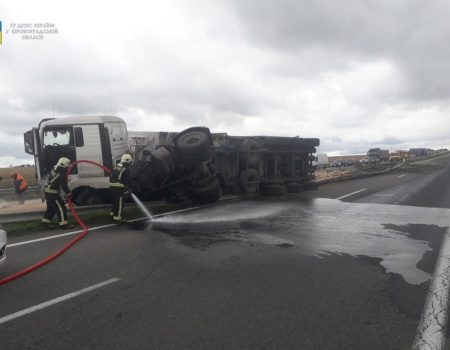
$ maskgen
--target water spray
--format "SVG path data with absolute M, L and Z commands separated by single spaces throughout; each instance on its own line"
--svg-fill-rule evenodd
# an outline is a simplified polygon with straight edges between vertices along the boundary
M 131 196 L 134 201 L 140 208 L 144 214 L 148 217 L 149 221 L 153 221 L 154 219 L 152 215 L 148 209 L 145 206 L 139 199 L 135 194 L 131 193 Z

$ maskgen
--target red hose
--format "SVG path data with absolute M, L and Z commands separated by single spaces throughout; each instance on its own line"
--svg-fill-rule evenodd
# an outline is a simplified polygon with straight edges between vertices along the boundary
M 89 231 L 88 228 L 79 216 L 76 210 L 70 197 L 67 198 L 69 207 L 74 217 L 77 222 L 84 230 L 79 235 L 69 242 L 59 250 L 47 257 L 42 260 L 19 271 L 0 280 L 0 285 L 5 284 L 25 275 L 41 267 L 54 260 L 65 252 L 69 249 L 76 243 L 86 236 Z M 79 160 L 72 163 L 68 169 L 66 176 L 66 180 L 77 163 L 88 163 L 99 167 L 106 171 L 106 172 L 111 173 L 111 170 L 107 168 L 102 165 L 92 161 L 84 160 Z

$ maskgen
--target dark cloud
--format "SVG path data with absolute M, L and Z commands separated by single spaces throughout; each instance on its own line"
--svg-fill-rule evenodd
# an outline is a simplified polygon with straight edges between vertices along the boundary
M 311 55 L 318 60 L 307 67 L 311 70 L 340 70 L 353 61 L 367 61 L 382 60 L 392 62 L 406 78 L 402 93 L 410 102 L 431 100 L 447 103 L 450 92 L 449 73 L 450 46 L 444 44 L 450 36 L 450 22 L 446 19 L 450 9 L 450 3 L 442 0 L 427 2 L 417 0 L 407 1 L 373 0 L 366 1 L 344 0 L 337 3 L 332 0 L 302 1 L 292 0 L 262 0 L 257 2 L 250 0 L 234 0 L 232 4 L 249 41 L 273 50 L 286 52 L 293 57 L 307 57 Z
M 72 19 L 81 8 L 51 7 L 62 34 L 42 42 L 25 42 L 5 36 L 1 51 L 0 117 L 4 138 L 0 140 L 1 156 L 24 157 L 21 135 L 45 117 L 57 116 L 115 114 L 123 117 L 135 129 L 144 126 L 152 130 L 207 124 L 211 129 L 236 134 L 255 134 L 298 135 L 322 138 L 321 149 L 331 152 L 364 152 L 372 145 L 404 147 L 415 143 L 448 145 L 450 82 L 450 48 L 446 44 L 450 31 L 447 15 L 450 4 L 440 0 L 431 2 L 372 0 L 367 1 L 231 0 L 171 0 L 163 7 L 131 1 L 130 12 L 124 13 L 121 6 L 107 3 L 111 12 L 105 13 L 102 4 L 93 4 L 82 24 Z M 119 17 L 123 30 L 115 33 L 107 28 Z M 1 9 L 5 17 L 13 17 L 15 5 Z M 45 0 L 41 4 L 27 4 L 36 10 L 51 5 Z M 70 25 L 81 33 L 70 34 Z

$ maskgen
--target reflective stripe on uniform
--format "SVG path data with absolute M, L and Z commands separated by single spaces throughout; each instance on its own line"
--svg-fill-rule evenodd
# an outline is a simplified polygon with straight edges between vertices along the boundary
M 52 184 L 59 178 L 59 174 L 57 172 L 56 176 L 55 176 L 48 182 L 51 184 Z
M 64 220 L 58 223 L 60 224 L 58 225 L 63 226 L 68 224 L 68 221 L 66 220 Z
M 120 221 L 122 219 L 121 216 L 114 216 L 111 218 L 115 221 Z
M 41 220 L 42 223 L 51 223 L 51 221 L 49 219 L 43 218 Z
M 119 173 L 117 174 L 118 168 L 115 168 L 110 178 L 110 187 L 115 188 L 126 188 L 125 184 L 124 184 L 121 182 L 123 174 L 127 168 L 124 168 L 120 169 Z
M 62 208 L 60 203 L 57 201 L 55 201 L 56 204 L 61 215 L 60 214 L 61 219 L 60 224 L 61 225 L 65 222 L 66 225 L 67 223 L 67 222 L 66 218 L 64 214 L 63 208 Z
M 123 168 L 120 172 L 118 177 L 119 183 L 122 177 L 123 172 L 127 169 L 125 168 Z
M 122 215 L 123 203 L 123 197 L 121 196 L 119 200 L 118 216 L 121 216 Z
M 115 188 L 125 188 L 125 185 L 121 183 L 110 183 L 109 186 Z
M 60 175 L 59 173 L 56 173 L 48 182 L 45 187 L 44 192 L 56 194 L 60 193 L 59 192 L 59 183 L 58 185 L 58 189 L 54 188 L 55 182 L 59 179 Z M 50 176 L 55 173 L 53 169 L 52 172 L 51 171 Z

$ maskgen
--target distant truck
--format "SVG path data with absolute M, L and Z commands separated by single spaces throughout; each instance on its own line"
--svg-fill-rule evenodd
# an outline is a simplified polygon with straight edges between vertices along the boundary
M 126 124 L 121 118 L 113 116 L 94 116 L 90 117 L 49 118 L 41 120 L 38 126 L 24 133 L 25 152 L 34 156 L 38 181 L 43 187 L 50 171 L 60 157 L 65 156 L 72 160 L 87 160 L 96 162 L 110 169 L 120 160 L 121 155 L 128 152 L 134 155 L 134 162 L 130 170 L 132 190 L 143 200 L 176 200 L 186 197 L 200 203 L 209 203 L 218 200 L 221 193 L 255 193 L 280 194 L 318 188 L 313 182 L 314 171 L 312 164 L 315 147 L 319 145 L 319 140 L 294 137 L 244 136 L 231 136 L 224 133 L 212 134 L 206 127 L 195 127 L 179 132 L 128 132 Z M 109 202 L 109 179 L 108 172 L 89 164 L 79 163 L 68 180 L 74 202 L 79 205 L 89 205 Z
M 428 148 L 411 148 L 409 151 L 410 158 L 411 157 L 418 157 L 427 156 L 433 154 L 433 150 Z
M 324 169 L 329 166 L 328 162 L 328 158 L 327 154 L 323 153 L 324 154 L 318 154 L 315 156 L 315 160 L 313 161 L 313 165 L 314 169 L 319 169 L 323 168 Z
M 386 162 L 389 161 L 390 154 L 388 150 L 384 150 L 379 148 L 371 148 L 367 153 L 367 164 L 378 164 L 382 162 Z

